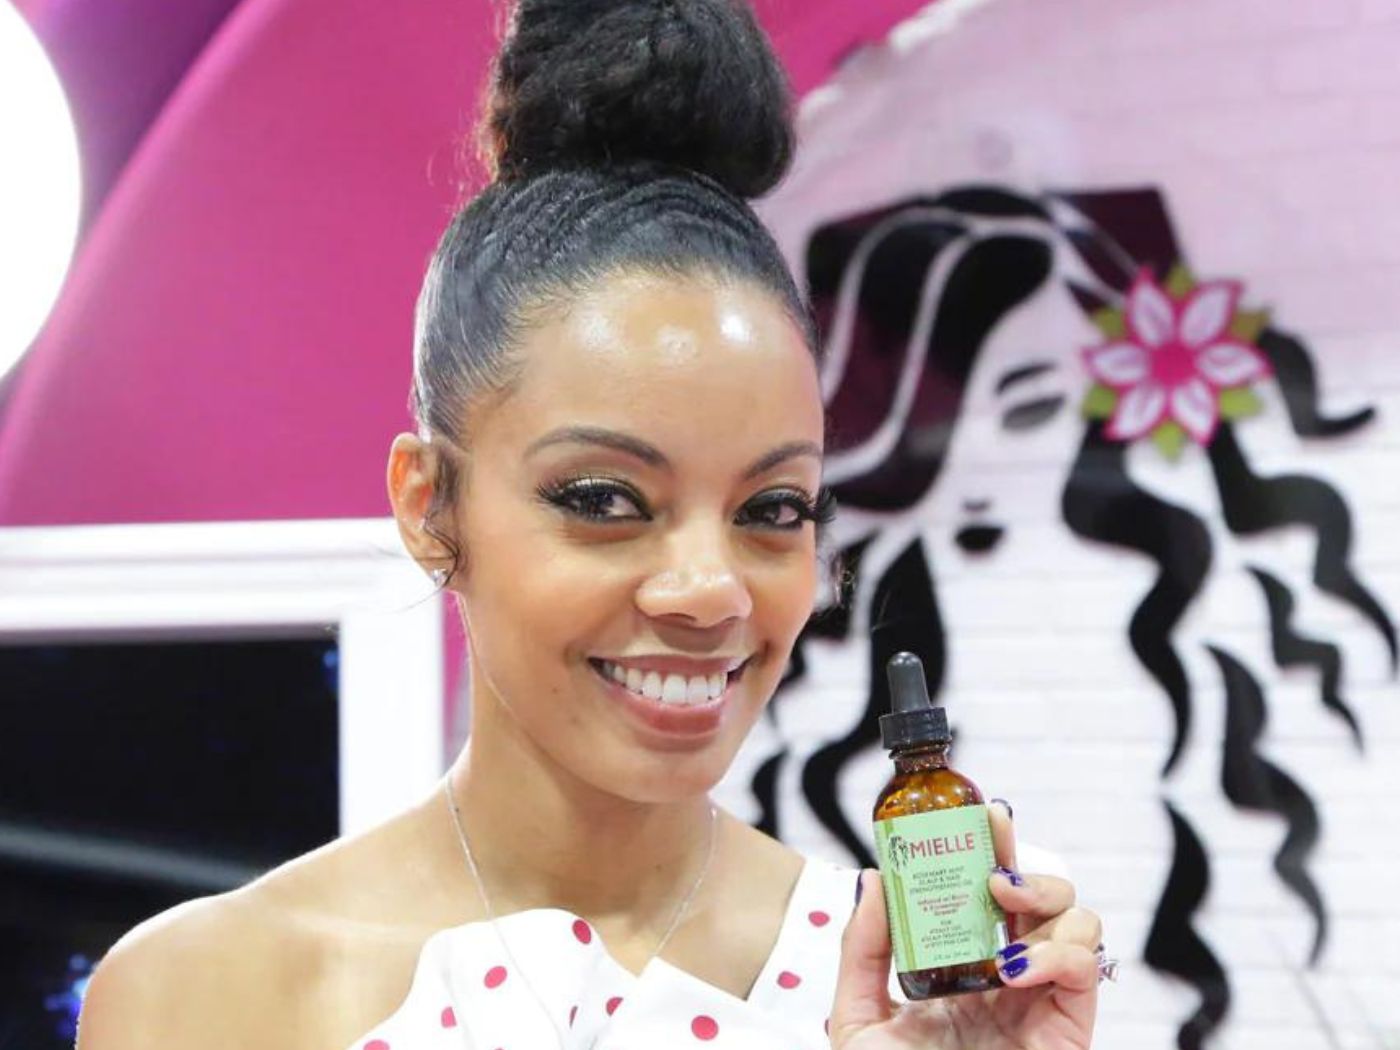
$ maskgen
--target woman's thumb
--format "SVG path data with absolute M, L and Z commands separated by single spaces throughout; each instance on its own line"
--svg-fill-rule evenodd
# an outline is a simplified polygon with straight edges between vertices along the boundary
M 891 946 L 882 885 L 878 872 L 864 869 L 860 874 L 860 893 L 855 910 L 844 932 L 830 1027 L 832 1046 L 840 1046 L 850 1035 L 868 1026 L 885 1022 L 891 1017 L 894 1009 L 889 990 Z

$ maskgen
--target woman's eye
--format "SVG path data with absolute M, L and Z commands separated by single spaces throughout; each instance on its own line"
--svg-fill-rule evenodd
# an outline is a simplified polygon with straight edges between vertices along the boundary
M 626 487 L 614 482 L 589 479 L 558 485 L 543 486 L 539 491 L 540 497 L 548 503 L 578 517 L 595 521 L 649 520 L 649 516 L 642 508 L 641 497 Z
M 756 525 L 762 528 L 789 530 L 799 529 L 808 520 L 822 521 L 824 517 L 821 509 L 799 493 L 790 492 L 761 497 L 751 501 L 740 511 L 737 520 L 740 525 Z

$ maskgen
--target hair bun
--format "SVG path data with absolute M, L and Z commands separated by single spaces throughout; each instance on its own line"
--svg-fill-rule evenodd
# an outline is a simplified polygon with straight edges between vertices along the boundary
M 776 185 L 788 168 L 793 149 L 790 95 L 785 76 L 746 0 L 519 0 L 507 38 L 497 59 L 484 128 L 497 179 L 512 179 L 555 167 L 616 164 L 644 160 L 680 165 L 711 177 L 741 198 L 757 198 Z

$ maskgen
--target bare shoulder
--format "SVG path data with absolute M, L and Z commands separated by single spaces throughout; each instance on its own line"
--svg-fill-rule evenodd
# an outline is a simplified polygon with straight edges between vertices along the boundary
M 394 1009 L 409 987 L 418 949 L 438 920 L 430 911 L 433 899 L 396 860 L 415 835 L 415 817 L 411 812 L 357 837 L 339 840 L 292 861 L 235 891 L 184 903 L 135 927 L 107 953 L 89 983 L 79 1024 L 78 1050 L 117 1050 L 178 1045 L 189 1050 L 218 1050 L 255 1045 L 265 1050 L 345 1045 Z
M 79 1023 L 79 1050 L 119 1050 L 156 1045 L 179 1045 L 192 1048 L 219 1048 L 252 1043 L 272 1047 L 280 1044 L 263 1025 L 275 1027 L 279 1014 L 280 970 L 295 971 L 296 953 L 284 931 L 269 922 L 254 893 L 236 892 L 186 902 L 131 929 L 106 955 L 89 982 Z

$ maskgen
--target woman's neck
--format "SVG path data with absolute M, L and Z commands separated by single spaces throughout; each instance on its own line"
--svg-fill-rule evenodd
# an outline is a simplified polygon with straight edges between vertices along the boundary
M 555 907 L 641 935 L 666 926 L 678 903 L 699 878 L 710 850 L 710 836 L 719 832 L 708 798 L 701 795 L 667 803 L 640 803 L 603 791 L 555 763 L 523 734 L 508 714 L 489 701 L 473 713 L 473 735 L 449 773 L 451 789 L 493 912 L 498 916 L 529 908 Z

